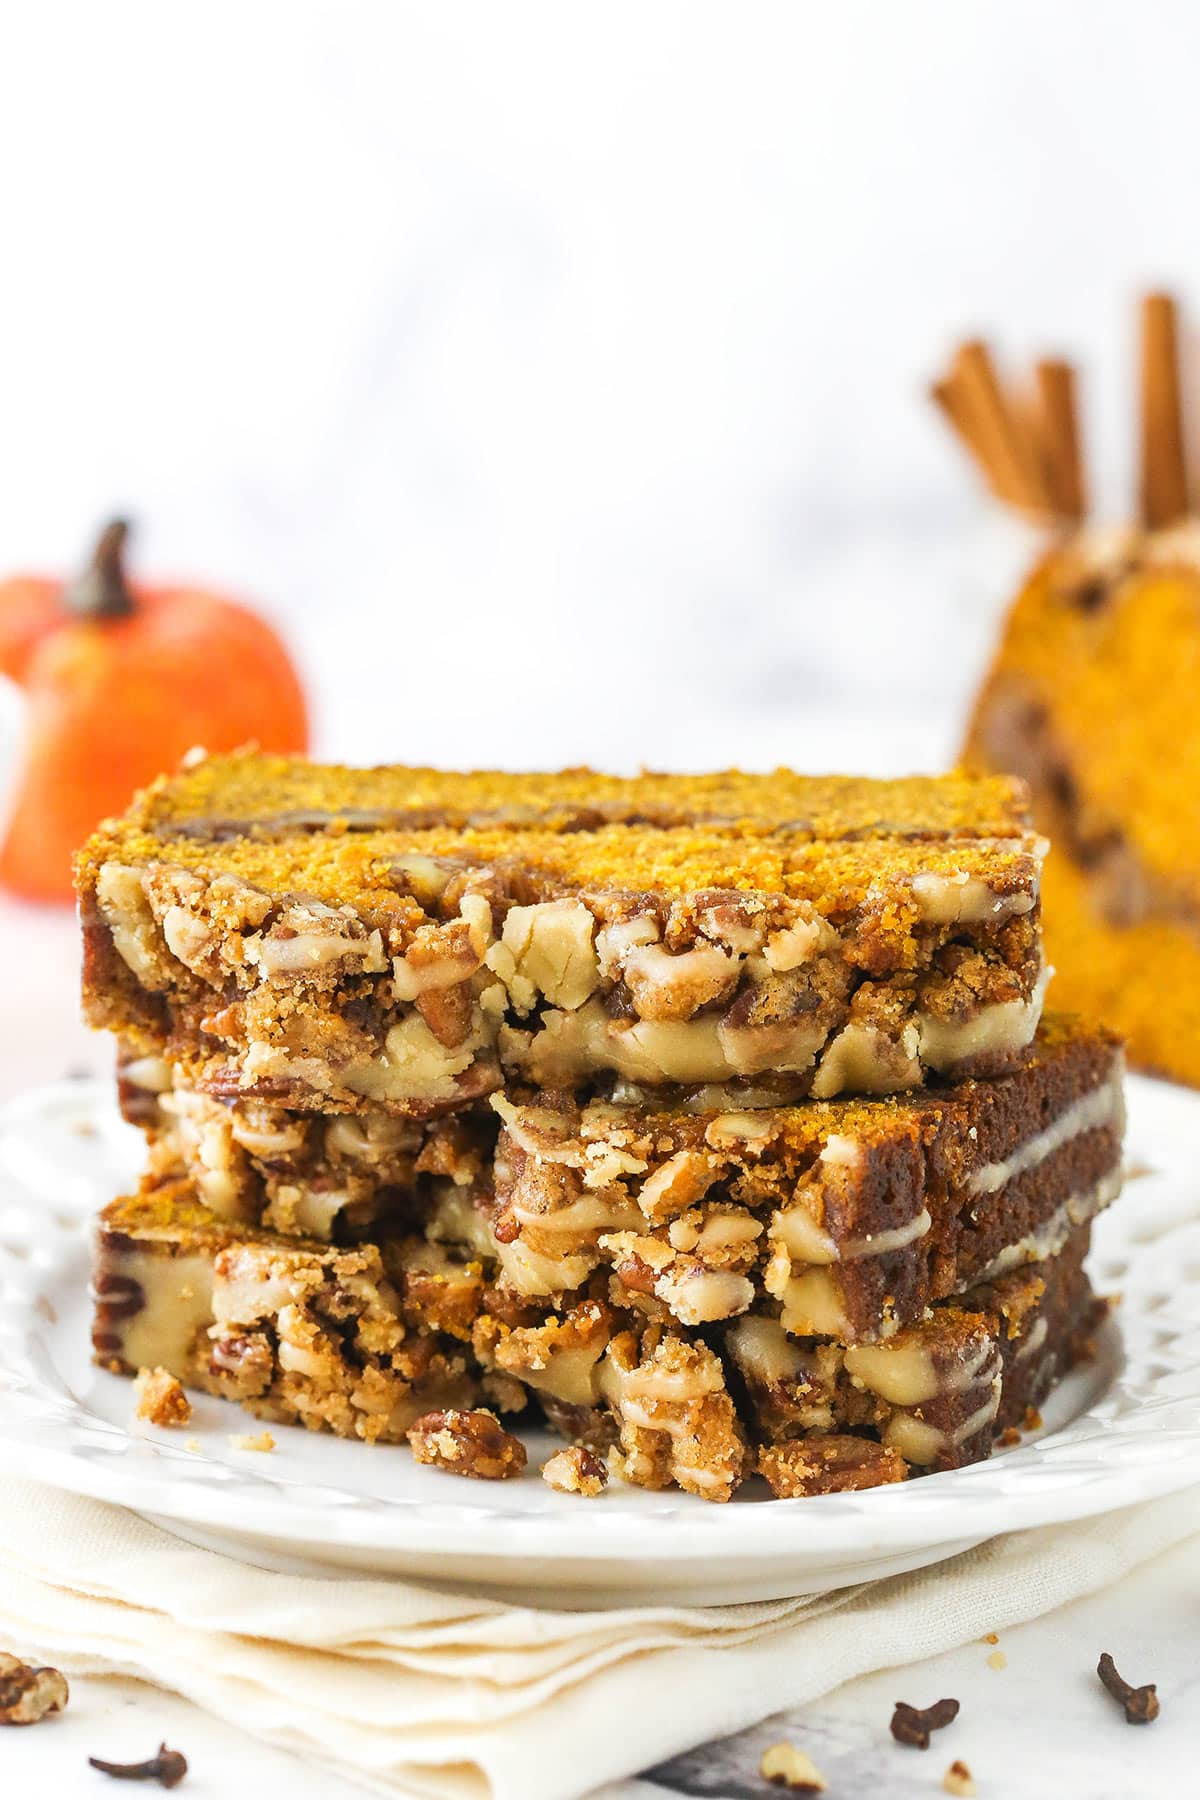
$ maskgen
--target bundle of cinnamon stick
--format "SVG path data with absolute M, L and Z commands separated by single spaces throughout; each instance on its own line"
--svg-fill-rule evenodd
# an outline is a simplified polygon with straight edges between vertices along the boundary
M 1003 383 L 987 344 L 975 338 L 960 345 L 946 374 L 931 385 L 930 395 L 975 462 L 992 493 L 1030 517 L 1047 522 L 1076 523 L 1087 514 L 1087 487 L 1080 446 L 1076 370 L 1070 362 L 1058 358 L 1038 360 L 1030 383 Z M 1176 304 L 1169 295 L 1152 292 L 1140 302 L 1140 515 L 1148 528 L 1172 524 L 1189 512 Z

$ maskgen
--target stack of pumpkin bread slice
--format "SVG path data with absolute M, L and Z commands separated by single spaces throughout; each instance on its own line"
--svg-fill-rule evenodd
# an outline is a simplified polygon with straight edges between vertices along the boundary
M 98 831 L 78 859 L 87 1019 L 117 1034 L 120 1105 L 150 1143 L 142 1188 L 105 1209 L 97 1229 L 95 1354 L 115 1371 L 158 1370 L 275 1421 L 412 1446 L 420 1459 L 485 1479 L 521 1474 L 524 1425 L 548 1423 L 567 1440 L 543 1471 L 555 1485 L 592 1495 L 611 1477 L 725 1501 L 753 1475 L 782 1497 L 864 1487 L 979 1460 L 1030 1412 L 1088 1344 L 1098 1313 L 1084 1270 L 1091 1218 L 1119 1192 L 1122 1122 L 1121 1047 L 1107 1031 L 1044 1012 L 1038 881 L 1046 845 L 1030 828 L 1019 782 L 954 776 L 887 781 L 794 776 L 537 775 L 339 768 L 242 752 L 191 761 Z

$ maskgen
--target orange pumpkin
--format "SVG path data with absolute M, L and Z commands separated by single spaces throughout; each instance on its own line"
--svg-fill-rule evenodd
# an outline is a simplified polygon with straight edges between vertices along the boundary
M 22 764 L 0 856 L 0 884 L 30 899 L 68 899 L 71 892 L 71 856 L 101 818 L 124 809 L 133 791 L 198 745 L 218 752 L 253 740 L 269 751 L 303 751 L 308 745 L 304 694 L 284 646 L 271 628 L 246 607 L 216 594 L 191 588 L 153 588 L 128 582 L 123 564 L 128 525 L 118 520 L 106 527 L 89 568 L 72 584 L 21 576 L 0 584 L 0 671 L 24 688 L 27 704 Z

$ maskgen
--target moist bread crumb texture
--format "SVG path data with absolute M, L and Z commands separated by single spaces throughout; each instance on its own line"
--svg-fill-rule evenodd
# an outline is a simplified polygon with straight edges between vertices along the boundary
M 1042 559 L 1012 606 L 970 723 L 964 755 L 973 768 L 1015 770 L 1029 783 L 1035 820 L 1052 841 L 1043 894 L 1048 959 L 1056 969 L 1056 1002 L 1102 1017 L 1125 1035 L 1135 1065 L 1196 1085 L 1200 1083 L 1200 729 L 1194 711 L 1200 671 L 1200 534 L 1193 523 L 1159 531 L 1085 532 Z
M 749 1478 L 780 1498 L 858 1489 L 977 1460 L 1036 1407 L 1094 1329 L 1098 1310 L 1083 1268 L 1092 1217 L 1118 1193 L 1123 1120 L 1119 1040 L 1074 1018 L 1042 1014 L 1041 837 L 1029 822 L 1023 785 L 1004 775 L 879 782 L 791 775 L 615 778 L 580 770 L 548 776 L 339 769 L 242 752 L 165 777 L 99 831 L 79 857 L 86 1016 L 119 1036 L 119 1103 L 148 1139 L 145 1181 L 102 1213 L 96 1239 L 94 1348 L 100 1363 L 232 1399 L 262 1419 L 409 1447 L 432 1467 L 489 1481 L 522 1476 L 521 1424 L 547 1422 L 568 1441 L 541 1473 L 559 1492 L 598 1498 L 610 1477 L 726 1501 Z

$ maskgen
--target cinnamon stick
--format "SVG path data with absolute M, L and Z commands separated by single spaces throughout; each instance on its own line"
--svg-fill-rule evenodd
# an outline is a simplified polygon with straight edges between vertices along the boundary
M 1035 366 L 1037 394 L 1036 426 L 1044 474 L 1053 509 L 1058 516 L 1074 521 L 1082 520 L 1087 510 L 1087 498 L 1080 450 L 1076 375 L 1073 365 L 1062 359 L 1042 359 Z
M 1163 292 L 1146 295 L 1141 304 L 1141 424 L 1140 501 L 1143 520 L 1148 528 L 1167 526 L 1187 514 L 1188 506 L 1187 472 L 1183 430 L 1175 300 Z
M 1046 434 L 1040 395 L 1034 382 L 1023 383 L 1019 386 L 1014 386 L 1009 396 L 1009 402 L 1019 428 L 1023 434 L 1037 463 L 1050 514 L 1058 516 L 1059 508 L 1052 459 L 1047 449 Z
M 953 376 L 974 437 L 980 442 L 989 467 L 994 471 L 996 490 L 1007 501 L 1028 512 L 1043 513 L 1051 511 L 1051 503 L 1033 443 L 1005 396 L 986 345 L 977 339 L 962 344 L 955 359 Z
M 932 382 L 929 390 L 930 396 L 957 437 L 972 458 L 991 490 L 1002 498 L 1002 488 L 988 453 L 988 448 L 976 435 L 969 409 L 965 403 L 960 386 L 952 374 Z

